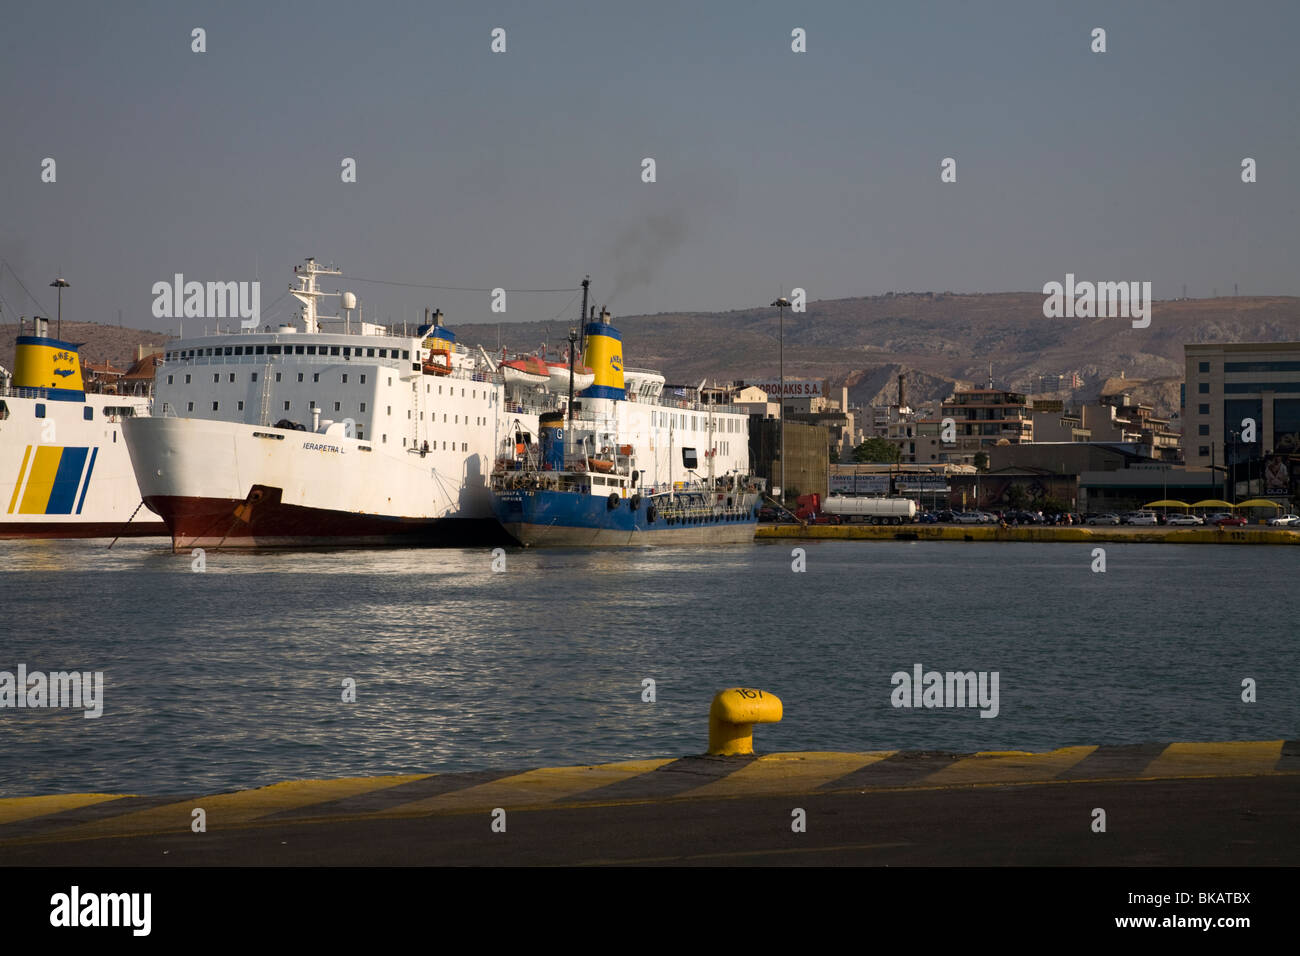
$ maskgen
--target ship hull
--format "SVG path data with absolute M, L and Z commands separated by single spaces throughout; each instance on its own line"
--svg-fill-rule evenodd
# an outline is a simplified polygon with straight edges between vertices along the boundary
M 502 527 L 519 543 L 527 547 L 649 547 L 663 545 L 735 545 L 753 543 L 757 522 L 754 506 L 713 510 L 697 509 L 694 514 L 676 514 L 660 500 L 642 499 L 635 511 L 629 499 L 620 499 L 613 509 L 605 497 L 571 492 L 540 490 L 507 490 L 494 495 L 494 508 Z M 650 520 L 651 505 L 667 514 L 656 513 L 655 520 Z
M 283 504 L 276 490 L 258 486 L 244 499 L 201 498 L 159 495 L 146 496 L 146 505 L 161 517 L 172 535 L 173 550 L 206 549 L 409 546 L 480 546 L 511 543 L 495 520 L 466 518 L 416 518 L 363 514 Z
M 494 519 L 483 473 L 484 456 L 468 453 L 419 455 L 345 437 L 211 420 L 151 418 L 126 423 L 126 441 L 145 505 L 164 520 L 175 549 L 405 545 L 492 546 L 507 541 Z

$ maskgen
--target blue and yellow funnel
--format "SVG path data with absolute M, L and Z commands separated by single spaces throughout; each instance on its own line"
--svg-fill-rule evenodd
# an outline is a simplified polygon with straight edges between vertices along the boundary
M 424 338 L 423 347 L 429 349 L 454 349 L 456 337 L 454 332 L 442 325 L 443 314 L 440 309 L 433 314 L 432 322 L 421 327 L 417 334 Z
M 41 335 L 19 335 L 16 340 L 13 387 L 48 389 L 47 397 L 52 400 L 84 401 L 85 397 L 79 353 L 79 345 Z
M 594 383 L 580 393 L 578 397 L 623 400 L 625 396 L 624 375 L 621 335 L 609 322 L 609 313 L 603 310 L 600 321 L 590 322 L 585 328 L 586 350 L 583 360 L 594 372 Z

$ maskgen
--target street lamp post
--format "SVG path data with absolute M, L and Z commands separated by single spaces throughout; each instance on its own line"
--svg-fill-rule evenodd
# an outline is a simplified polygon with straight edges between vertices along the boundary
M 1230 431 L 1233 441 L 1232 460 L 1226 463 L 1230 469 L 1228 473 L 1230 477 L 1232 503 L 1235 505 L 1236 501 L 1236 468 L 1239 455 L 1238 448 L 1238 443 L 1239 431 Z
M 61 278 L 56 278 L 50 285 L 58 290 L 57 334 L 56 332 L 57 337 L 61 338 L 61 298 L 62 290 L 70 286 L 70 283 Z
M 779 426 L 780 459 L 781 463 L 780 474 L 780 491 L 782 505 L 786 499 L 785 471 L 784 418 L 784 382 L 783 359 L 783 318 L 784 310 L 790 307 L 790 302 L 782 295 L 770 305 L 778 308 L 779 320 Z

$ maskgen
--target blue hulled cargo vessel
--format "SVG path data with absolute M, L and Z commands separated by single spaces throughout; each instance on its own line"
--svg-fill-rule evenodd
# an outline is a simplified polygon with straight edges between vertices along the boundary
M 491 481 L 494 513 L 508 532 L 524 546 L 560 546 L 745 543 L 753 540 L 764 482 L 748 474 L 748 415 L 727 406 L 663 394 L 663 376 L 644 370 L 624 369 L 620 334 L 605 313 L 585 326 L 585 359 L 595 379 L 563 408 L 540 415 L 537 437 L 519 425 L 508 432 L 498 456 Z

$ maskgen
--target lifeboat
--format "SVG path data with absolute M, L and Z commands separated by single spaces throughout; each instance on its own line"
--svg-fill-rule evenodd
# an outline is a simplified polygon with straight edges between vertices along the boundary
M 595 458 L 591 458 L 589 461 L 590 470 L 602 473 L 609 473 L 613 471 L 614 466 L 613 462 L 605 459 Z
M 567 392 L 569 386 L 570 374 L 568 362 L 548 362 L 549 386 L 552 391 Z M 593 384 L 595 376 L 593 370 L 580 364 L 573 369 L 573 385 L 575 392 L 586 388 Z
M 550 372 L 547 363 L 539 357 L 533 356 L 526 357 L 503 361 L 500 365 L 500 369 L 507 384 L 519 384 L 531 386 L 546 385 L 550 380 Z
M 431 349 L 427 360 L 423 365 L 423 374 L 440 375 L 446 375 L 451 373 L 452 369 L 450 351 L 446 349 Z

